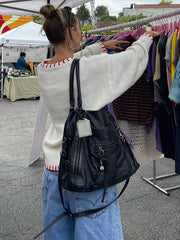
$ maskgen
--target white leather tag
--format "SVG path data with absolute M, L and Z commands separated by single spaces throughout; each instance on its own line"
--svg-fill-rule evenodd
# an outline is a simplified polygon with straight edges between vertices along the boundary
M 90 136 L 92 135 L 91 125 L 89 120 L 87 119 L 82 119 L 84 120 L 80 120 L 77 122 L 77 126 L 79 137 L 80 138 Z

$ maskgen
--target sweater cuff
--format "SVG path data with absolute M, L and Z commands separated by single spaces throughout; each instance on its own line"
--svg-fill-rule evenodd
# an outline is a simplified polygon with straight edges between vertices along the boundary
M 104 43 L 102 42 L 97 43 L 101 46 L 102 50 L 102 51 L 107 53 L 108 51 L 108 49 L 106 48 Z
M 86 49 L 90 50 L 91 54 L 91 55 L 95 55 L 100 54 L 104 52 L 107 52 L 107 50 L 103 43 L 101 42 L 97 42 L 99 43 L 96 43 L 92 45 L 86 47 Z
M 153 37 L 151 35 L 144 33 L 146 34 L 144 34 L 141 36 L 140 37 L 136 42 L 140 42 L 144 44 L 142 45 L 145 45 L 147 49 L 149 49 L 153 41 Z

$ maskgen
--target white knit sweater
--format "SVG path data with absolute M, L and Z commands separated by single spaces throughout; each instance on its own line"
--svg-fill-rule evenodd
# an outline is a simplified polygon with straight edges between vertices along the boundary
M 86 48 L 83 52 L 83 55 L 80 60 L 80 76 L 82 96 L 83 108 L 86 110 L 99 110 L 107 104 L 111 102 L 122 94 L 136 82 L 145 70 L 148 60 L 148 52 L 152 42 L 152 37 L 147 35 L 143 35 L 130 47 L 126 51 L 112 55 L 105 53 L 94 55 L 105 50 L 102 44 L 95 44 Z M 43 144 L 43 150 L 45 157 L 45 164 L 46 168 L 52 171 L 58 171 L 59 167 L 60 154 L 62 143 L 63 132 L 64 124 L 68 114 L 69 108 L 69 79 L 71 63 L 73 59 L 71 58 L 55 64 L 47 64 L 46 61 L 42 62 L 38 67 L 39 82 L 41 95 L 43 96 L 52 121 L 52 123 L 45 137 Z M 77 53 L 74 57 L 79 57 Z

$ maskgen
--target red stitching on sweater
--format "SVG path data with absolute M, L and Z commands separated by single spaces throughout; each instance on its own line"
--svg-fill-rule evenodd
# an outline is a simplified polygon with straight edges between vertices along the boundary
M 152 38 L 152 41 L 153 39 L 152 35 L 148 34 L 145 33 L 144 35 Z
M 44 164 L 46 169 L 50 171 L 58 172 L 59 171 L 59 167 L 54 165 L 48 165 L 44 159 Z
M 108 50 L 105 46 L 103 42 L 99 42 L 99 44 L 100 44 L 102 48 L 104 48 L 103 52 L 104 51 L 107 52 Z
M 69 58 L 67 58 L 63 60 L 52 64 L 51 64 L 46 63 L 49 62 L 47 60 L 43 61 L 42 66 L 42 67 L 46 67 L 47 69 L 48 65 L 50 67 L 54 66 L 55 68 L 56 64 L 61 65 L 61 63 L 65 64 L 67 59 L 67 61 L 69 61 L 71 61 L 69 60 L 74 58 L 72 57 Z

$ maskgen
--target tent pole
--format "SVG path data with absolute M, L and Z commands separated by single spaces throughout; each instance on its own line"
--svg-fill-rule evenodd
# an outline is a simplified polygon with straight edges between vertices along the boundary
M 1 46 L 1 99 L 3 99 L 3 43 Z

